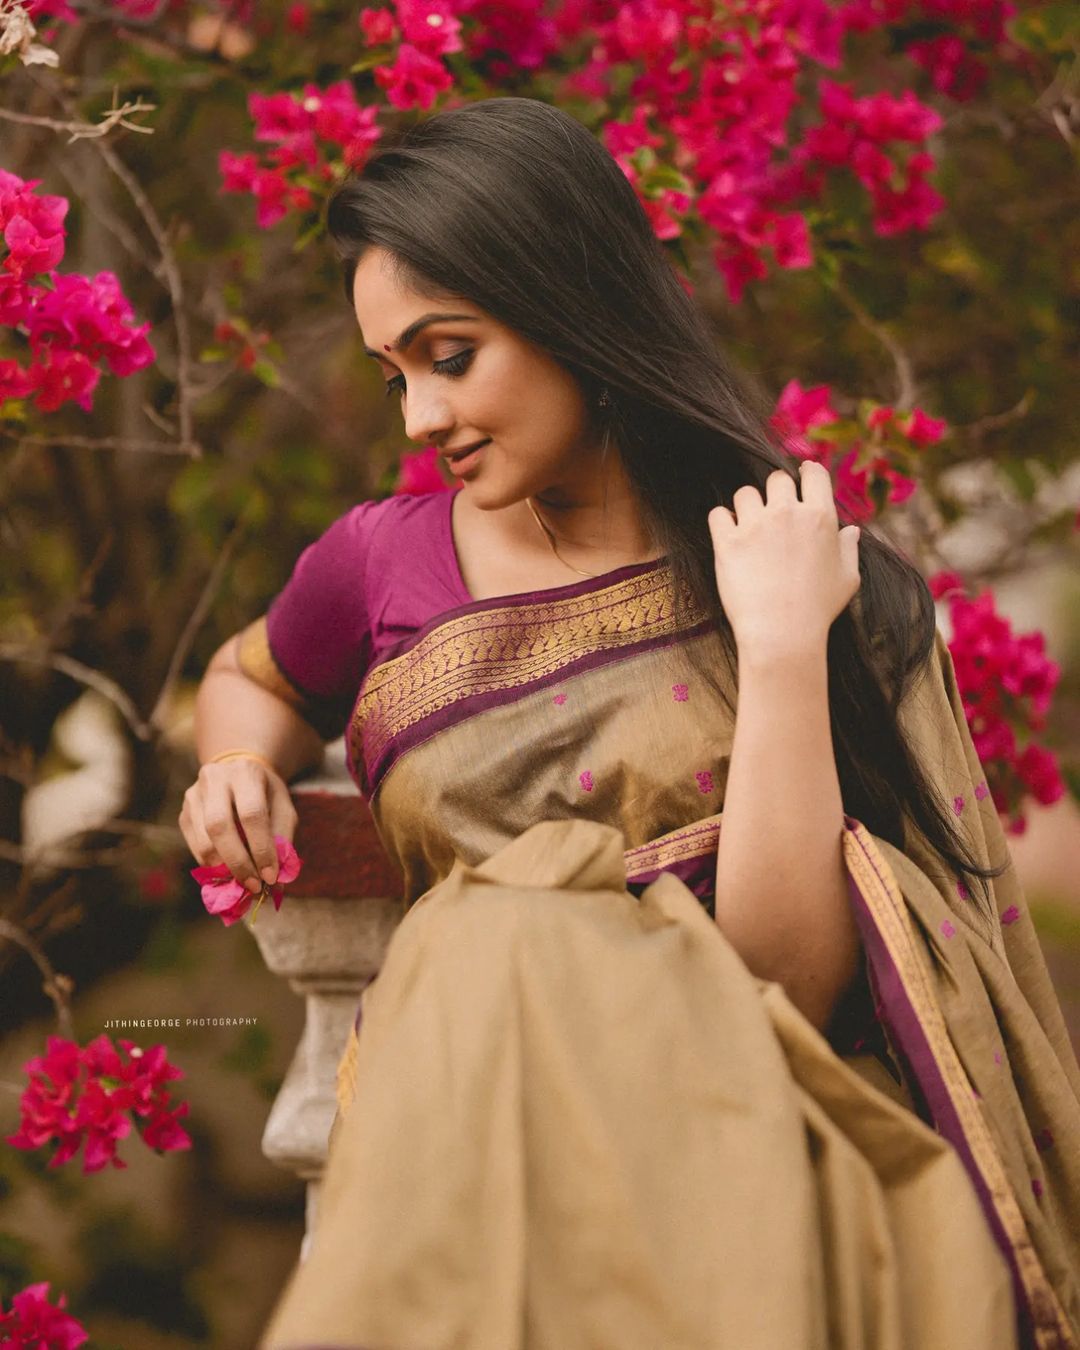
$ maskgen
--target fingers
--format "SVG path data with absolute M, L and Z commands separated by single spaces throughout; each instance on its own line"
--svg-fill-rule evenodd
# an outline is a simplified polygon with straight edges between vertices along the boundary
M 193 856 L 201 866 L 218 866 L 222 861 L 205 830 L 202 819 L 202 810 L 199 795 L 199 786 L 196 782 L 184 793 L 184 802 L 178 821 L 181 832 Z
M 280 835 L 291 842 L 295 833 L 297 813 L 285 782 L 254 761 L 246 760 L 226 764 L 204 765 L 195 784 L 187 790 L 179 820 L 181 830 L 194 856 L 203 865 L 225 864 L 236 879 L 257 892 L 264 881 L 272 884 L 278 876 L 278 861 L 274 835 Z
M 841 554 L 841 565 L 858 579 L 859 573 L 859 542 L 861 535 L 860 527 L 856 525 L 848 525 L 841 529 L 838 536 Z
M 799 467 L 801 498 L 804 503 L 818 507 L 835 517 L 836 511 L 831 474 L 825 466 L 813 460 L 802 460 Z
M 271 781 L 270 788 L 270 826 L 272 835 L 280 835 L 291 843 L 294 837 L 298 816 L 290 794 L 284 784 Z M 273 876 L 272 880 L 276 880 L 278 868 L 276 849 L 273 861 Z
M 791 505 L 800 501 L 836 513 L 830 472 L 823 466 L 815 461 L 805 460 L 799 464 L 798 483 L 792 473 L 782 468 L 772 471 L 766 480 L 764 494 L 755 485 L 742 485 L 732 496 L 732 508 L 715 507 L 709 514 L 710 526 L 719 530 L 752 520 L 768 506 Z
M 709 511 L 707 518 L 707 523 L 712 533 L 714 540 L 726 535 L 735 529 L 736 521 L 734 511 L 724 506 L 716 506 Z
M 262 884 L 257 875 L 258 869 L 249 848 L 260 847 L 265 857 L 267 842 L 273 855 L 273 845 L 269 838 L 269 814 L 266 797 L 265 771 L 254 761 L 238 761 L 225 764 L 203 765 L 197 783 L 189 790 L 197 833 L 199 826 L 208 838 L 210 848 L 229 869 L 234 877 L 255 892 Z
M 232 790 L 234 810 L 247 842 L 247 852 L 252 858 L 261 879 L 270 882 L 276 878 L 277 870 L 276 847 L 273 843 L 267 777 L 260 767 L 254 764 L 252 773 L 234 784 Z
M 782 503 L 794 503 L 797 499 L 796 483 L 793 476 L 785 470 L 776 470 L 769 475 L 766 481 L 766 504 L 771 505 Z
M 754 485 L 744 485 L 736 490 L 732 497 L 735 519 L 738 524 L 746 523 L 765 510 L 765 503 L 759 490 Z

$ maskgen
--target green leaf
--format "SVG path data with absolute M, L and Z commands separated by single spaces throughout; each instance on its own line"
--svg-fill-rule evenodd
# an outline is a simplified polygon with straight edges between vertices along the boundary
M 251 366 L 251 372 L 262 382 L 269 387 L 278 387 L 280 383 L 280 376 L 276 366 L 266 360 L 258 360 Z
M 300 234 L 293 242 L 291 250 L 294 254 L 302 252 L 315 240 L 325 232 L 323 221 L 319 219 Z
M 356 74 L 368 71 L 378 65 L 385 65 L 391 63 L 391 53 L 388 47 L 370 51 L 363 56 L 349 67 L 349 74 Z

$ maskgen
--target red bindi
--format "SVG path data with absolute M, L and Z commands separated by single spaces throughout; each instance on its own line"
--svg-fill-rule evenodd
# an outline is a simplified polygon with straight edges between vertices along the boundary
M 391 350 L 391 346 L 388 344 L 384 344 L 384 350 L 389 351 Z

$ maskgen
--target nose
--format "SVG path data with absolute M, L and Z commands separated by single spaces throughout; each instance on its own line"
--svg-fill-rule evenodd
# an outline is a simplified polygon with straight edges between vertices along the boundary
M 410 383 L 403 404 L 403 413 L 406 436 L 412 441 L 423 444 L 433 441 L 447 440 L 453 424 L 453 417 L 446 394 L 429 381 L 422 381 Z

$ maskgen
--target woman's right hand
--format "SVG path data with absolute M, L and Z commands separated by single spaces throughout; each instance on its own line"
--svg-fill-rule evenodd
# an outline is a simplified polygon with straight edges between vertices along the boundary
M 178 823 L 185 840 L 200 866 L 227 865 L 234 878 L 255 892 L 276 880 L 279 865 L 273 835 L 280 835 L 292 842 L 298 816 L 285 781 L 255 758 L 239 757 L 201 766 L 197 780 L 186 791 Z

